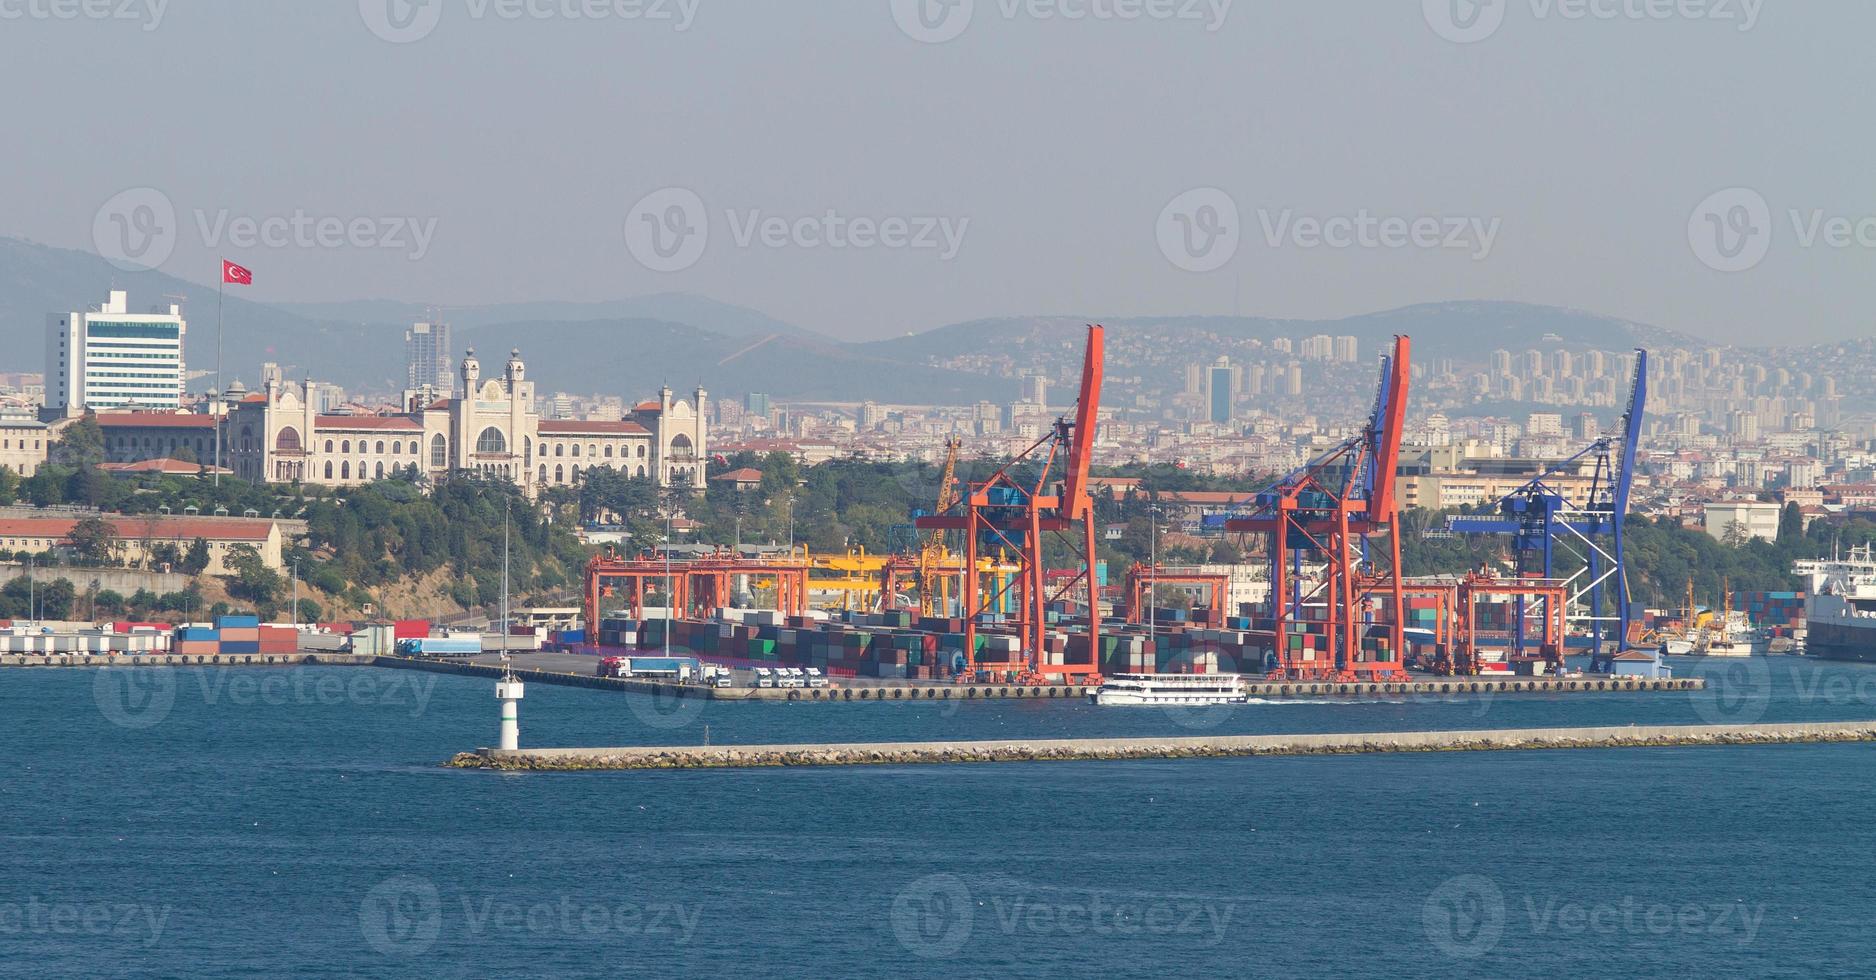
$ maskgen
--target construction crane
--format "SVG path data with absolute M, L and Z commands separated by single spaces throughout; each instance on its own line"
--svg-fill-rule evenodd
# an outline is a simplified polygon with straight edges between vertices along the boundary
M 926 616 L 941 615 L 941 602 L 948 599 L 943 593 L 937 573 L 939 566 L 950 556 L 946 547 L 946 530 L 934 529 L 920 551 L 917 570 L 917 587 L 920 597 L 920 612 Z M 946 440 L 946 455 L 934 514 L 945 514 L 957 505 L 956 471 L 962 438 L 952 437 Z
M 1495 503 L 1496 516 L 1456 516 L 1448 519 L 1448 532 L 1511 535 L 1517 575 L 1555 579 L 1558 551 L 1574 555 L 1583 565 L 1563 581 L 1566 587 L 1565 621 L 1587 630 L 1592 648 L 1590 673 L 1611 671 L 1614 653 L 1629 649 L 1636 636 L 1625 565 L 1624 526 L 1645 410 L 1648 352 L 1637 348 L 1633 381 L 1619 435 L 1602 437 L 1575 454 L 1552 465 Z M 1590 484 L 1577 503 L 1555 483 L 1560 475 L 1578 475 L 1585 468 L 1592 468 Z M 1529 642 L 1521 627 L 1512 635 L 1513 653 L 1522 653 Z M 1604 650 L 1606 639 L 1614 639 L 1614 651 Z M 1522 625 L 1525 611 L 1521 602 L 1517 619 Z
M 1395 487 L 1410 377 L 1410 338 L 1396 335 L 1391 355 L 1383 357 L 1375 404 L 1364 430 L 1256 494 L 1252 514 L 1226 520 L 1226 532 L 1265 534 L 1269 543 L 1271 644 L 1278 662 L 1272 678 L 1338 680 L 1406 680 L 1403 647 L 1404 594 L 1402 582 Z M 1386 532 L 1392 558 L 1383 572 L 1368 558 L 1369 537 Z M 1315 630 L 1325 641 L 1323 650 L 1292 649 L 1293 634 Z M 1305 591 L 1302 570 L 1305 560 L 1325 566 L 1321 578 Z M 1387 650 L 1365 650 L 1364 642 L 1378 625 L 1386 628 Z M 1385 599 L 1385 622 L 1376 619 L 1375 598 Z
M 962 595 L 965 620 L 964 655 L 966 675 L 975 676 L 979 665 L 976 646 L 980 614 L 1014 603 L 1009 619 L 1017 635 L 1023 679 L 1099 676 L 1101 621 L 1091 602 L 1087 661 L 1083 663 L 1050 663 L 1044 649 L 1050 578 L 1044 567 L 1044 533 L 1063 535 L 1083 564 L 1069 576 L 1055 578 L 1057 599 L 1084 583 L 1091 601 L 1097 598 L 1095 517 L 1088 478 L 1099 407 L 1104 361 L 1104 327 L 1090 324 L 1074 418 L 1059 418 L 1045 435 L 983 481 L 972 482 L 951 511 L 915 519 L 920 529 L 963 532 L 966 569 L 977 569 L 980 555 L 1002 549 L 1019 568 L 1016 577 L 985 593 L 974 574 L 965 575 Z

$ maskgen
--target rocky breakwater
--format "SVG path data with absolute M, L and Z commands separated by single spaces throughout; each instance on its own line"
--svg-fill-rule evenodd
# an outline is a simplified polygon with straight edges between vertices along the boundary
M 1152 738 L 763 745 L 678 746 L 525 749 L 513 751 L 486 749 L 458 754 L 445 765 L 471 769 L 557 771 L 868 765 L 1213 758 L 1270 755 L 1329 755 L 1412 752 L 1587 749 L 1876 741 L 1876 721 L 1715 726 L 1657 726 Z

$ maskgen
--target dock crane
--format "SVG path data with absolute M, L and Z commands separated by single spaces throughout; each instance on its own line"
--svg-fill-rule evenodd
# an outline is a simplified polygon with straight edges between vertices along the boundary
M 1448 532 L 1499 534 L 1512 536 L 1518 574 L 1554 579 L 1558 550 L 1577 556 L 1584 566 L 1564 580 L 1567 592 L 1566 622 L 1586 625 L 1592 643 L 1591 673 L 1609 672 L 1614 654 L 1630 648 L 1634 622 L 1625 566 L 1624 528 L 1646 402 L 1648 351 L 1637 348 L 1633 380 L 1619 435 L 1602 437 L 1575 454 L 1552 465 L 1496 502 L 1496 516 L 1455 516 L 1448 519 Z M 1578 472 L 1592 466 L 1591 483 L 1580 505 L 1549 482 L 1561 474 Z M 1524 613 L 1521 603 L 1512 640 L 1519 653 L 1527 643 L 1522 628 Z M 1603 648 L 1610 633 L 1616 645 L 1613 653 Z
M 1360 432 L 1256 494 L 1251 514 L 1227 519 L 1226 532 L 1264 534 L 1269 541 L 1271 640 L 1277 660 L 1275 679 L 1366 680 L 1405 680 L 1403 653 L 1404 593 L 1401 574 L 1396 483 L 1410 378 L 1410 337 L 1396 335 L 1391 353 L 1383 357 L 1376 399 L 1368 422 Z M 1320 659 L 1290 648 L 1292 632 L 1320 628 L 1327 644 Z M 1368 559 L 1369 537 L 1386 533 L 1392 559 L 1383 571 Z M 1377 627 L 1385 628 L 1389 647 L 1364 658 L 1363 638 Z M 1307 591 L 1302 588 L 1301 565 L 1305 559 L 1325 565 L 1323 578 Z M 1372 599 L 1387 600 L 1385 621 L 1376 619 Z
M 940 615 L 941 600 L 947 599 L 939 585 L 938 568 L 947 556 L 946 530 L 934 529 L 919 551 L 916 583 L 920 598 L 920 609 L 924 616 Z M 954 436 L 946 440 L 946 455 L 934 514 L 946 514 L 957 505 L 956 470 L 962 439 Z
M 1025 665 L 1023 680 L 1062 677 L 1099 678 L 1101 622 L 1092 600 L 1097 599 L 1095 516 L 1088 481 L 1104 368 L 1104 327 L 1089 324 L 1079 391 L 1073 418 L 1058 418 L 1046 434 L 983 481 L 974 481 L 949 512 L 915 518 L 915 527 L 931 531 L 962 531 L 965 551 L 963 593 L 965 674 L 975 676 L 978 667 L 976 644 L 979 615 L 1015 599 L 1011 617 Z M 1045 651 L 1047 604 L 1084 583 L 1091 602 L 1087 663 L 1049 663 Z M 1083 565 L 1071 575 L 1059 577 L 1052 597 L 1044 564 L 1045 532 L 1062 536 Z M 974 573 L 981 555 L 1001 548 L 1017 567 L 1017 575 L 986 593 Z

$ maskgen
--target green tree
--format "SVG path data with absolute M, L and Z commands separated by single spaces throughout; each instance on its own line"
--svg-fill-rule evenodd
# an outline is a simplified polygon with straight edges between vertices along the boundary
M 203 537 L 197 537 L 192 541 L 182 559 L 180 567 L 185 573 L 193 576 L 202 574 L 210 564 L 210 551 L 208 543 Z
M 93 598 L 93 606 L 99 614 L 107 616 L 121 615 L 126 610 L 126 601 L 123 595 L 116 591 L 108 589 L 101 589 Z
M 39 619 L 64 620 L 72 616 L 77 590 L 71 581 L 61 578 L 38 588 Z
M 229 550 L 224 561 L 232 576 L 229 586 L 229 593 L 238 598 L 245 598 L 258 602 L 271 602 L 281 586 L 281 579 L 278 573 L 269 567 L 256 549 L 248 545 L 237 545 Z
M 112 559 L 116 540 L 116 530 L 112 524 L 99 516 L 93 515 L 78 521 L 68 535 L 69 542 L 80 558 L 86 562 L 103 563 Z
M 70 468 L 96 467 L 105 461 L 103 433 L 94 413 L 87 412 L 83 417 L 65 426 L 58 438 L 48 449 L 48 457 L 51 462 Z

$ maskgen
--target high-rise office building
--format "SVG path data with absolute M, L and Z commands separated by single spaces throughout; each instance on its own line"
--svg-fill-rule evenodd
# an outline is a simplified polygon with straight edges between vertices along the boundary
M 129 313 L 127 292 L 114 290 L 98 311 L 49 314 L 46 341 L 45 406 L 50 416 L 76 417 L 88 411 L 176 411 L 183 403 L 185 320 L 179 305 L 146 314 Z
M 1220 358 L 1207 368 L 1205 374 L 1207 386 L 1206 396 L 1207 420 L 1215 424 L 1229 424 L 1233 418 L 1235 373 L 1227 358 Z
M 430 386 L 442 392 L 452 392 L 454 387 L 454 369 L 449 324 L 418 322 L 406 331 L 407 388 L 414 389 Z

